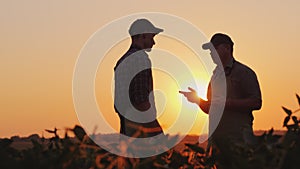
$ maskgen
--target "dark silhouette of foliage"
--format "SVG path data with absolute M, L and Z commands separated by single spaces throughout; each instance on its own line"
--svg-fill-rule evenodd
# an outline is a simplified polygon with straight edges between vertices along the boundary
M 300 152 L 300 135 L 299 120 L 295 114 L 300 111 L 300 109 L 293 111 L 285 107 L 282 107 L 283 111 L 288 115 L 284 118 L 283 125 L 287 130 L 284 135 L 278 135 L 274 134 L 273 128 L 267 132 L 259 136 L 256 136 L 256 142 L 251 144 L 241 143 L 233 143 L 235 148 L 237 147 L 235 152 L 237 153 L 236 159 L 232 159 L 236 162 L 234 167 L 241 169 L 251 168 L 260 169 L 294 169 L 299 168 L 300 164 L 300 160 L 298 160 L 298 156 Z M 299 97 L 296 93 L 297 99 L 299 103 Z
M 133 168 L 140 169 L 151 169 L 155 168 L 162 169 L 176 169 L 181 168 L 192 169 L 196 168 L 201 169 L 215 169 L 217 161 L 216 149 L 209 145 L 205 149 L 198 143 L 186 143 L 184 149 L 177 152 L 174 148 L 156 156 L 145 158 L 127 158 L 115 155 L 103 149 L 96 144 L 88 137 L 83 128 L 79 126 L 75 126 L 74 128 L 65 130 L 64 138 L 60 138 L 57 133 L 57 129 L 46 131 L 55 135 L 49 139 L 42 138 L 39 140 L 31 139 L 32 147 L 22 150 L 18 150 L 12 147 L 13 139 L 0 139 L 0 168 L 3 169 L 92 169 L 129 169 Z M 275 135 L 273 128 L 258 136 L 254 136 L 253 140 L 246 140 L 243 142 L 235 142 L 231 144 L 235 154 L 232 160 L 235 161 L 233 168 L 242 169 L 298 169 L 300 165 L 300 161 L 298 156 L 300 153 L 300 136 L 299 119 L 296 114 L 300 109 L 292 110 L 282 106 L 283 111 L 287 115 L 283 121 L 283 127 L 287 129 L 284 135 Z M 174 137 L 170 137 L 165 141 L 172 144 L 178 138 Z M 297 101 L 300 107 L 300 97 L 296 94 Z M 69 131 L 75 135 L 75 138 L 69 137 Z

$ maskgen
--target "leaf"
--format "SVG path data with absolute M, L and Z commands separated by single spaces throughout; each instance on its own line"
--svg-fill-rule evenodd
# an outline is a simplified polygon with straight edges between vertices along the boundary
M 202 148 L 197 145 L 199 144 L 193 144 L 185 143 L 185 145 L 194 151 L 198 153 L 203 154 L 205 153 L 205 150 Z
M 268 135 L 272 136 L 271 135 L 273 134 L 274 130 L 275 129 L 271 128 L 268 133 Z
M 299 106 L 300 104 L 300 98 L 298 94 L 296 94 L 297 99 L 298 101 Z
M 292 120 L 293 120 L 295 124 L 298 124 L 298 121 L 296 116 L 292 116 Z
M 284 120 L 283 126 L 287 126 L 288 121 L 289 123 L 290 117 L 291 116 L 287 116 Z
M 85 137 L 86 133 L 82 127 L 77 125 L 76 125 L 73 130 L 74 133 L 77 138 L 81 141 L 83 141 L 84 137 Z
M 288 114 L 289 117 L 292 113 L 292 111 L 291 110 L 286 108 L 282 106 L 283 110 Z

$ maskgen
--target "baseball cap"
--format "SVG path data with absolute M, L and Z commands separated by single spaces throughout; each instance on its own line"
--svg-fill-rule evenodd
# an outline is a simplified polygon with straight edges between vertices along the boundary
M 148 33 L 152 33 L 157 34 L 164 31 L 163 30 L 163 29 L 155 27 L 149 20 L 145 19 L 138 19 L 134 21 L 131 25 L 129 29 L 129 33 L 131 36 L 139 34 Z
M 221 44 L 228 44 L 232 46 L 234 45 L 233 41 L 231 39 L 228 35 L 221 33 L 217 33 L 213 35 L 210 41 L 211 42 L 206 43 L 202 45 L 202 48 L 206 50 L 207 49 L 212 49 L 212 48 L 217 46 Z

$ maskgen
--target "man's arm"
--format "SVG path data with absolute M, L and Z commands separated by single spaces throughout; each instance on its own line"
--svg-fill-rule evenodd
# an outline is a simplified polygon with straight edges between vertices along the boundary
M 129 90 L 130 99 L 132 104 L 136 109 L 140 111 L 144 111 L 148 110 L 151 106 L 150 100 L 149 99 L 149 95 L 153 88 L 152 72 L 151 67 L 151 62 L 146 53 L 142 52 L 138 52 L 137 54 L 133 55 L 135 61 L 132 66 L 131 64 L 134 73 L 137 73 L 133 79 L 132 78 L 130 85 Z
M 140 72 L 135 76 L 131 82 L 130 87 L 130 96 L 131 102 L 135 108 L 139 110 L 140 111 L 144 111 L 148 110 L 151 106 L 150 102 L 149 101 L 149 91 L 151 80 L 150 81 L 151 77 L 150 69 L 147 69 Z
M 262 104 L 262 103 L 261 99 L 251 98 L 247 98 L 249 99 L 227 99 L 225 104 L 225 108 L 228 110 L 246 110 L 244 109 L 253 110 L 258 110 L 261 108 Z M 210 106 L 210 102 L 203 99 L 199 97 L 194 89 L 189 87 L 188 89 L 190 90 L 189 92 L 179 91 L 179 93 L 183 94 L 187 99 L 189 102 L 197 104 L 201 109 L 203 111 L 207 114 L 209 113 Z
M 260 99 L 253 98 L 250 98 L 246 99 L 227 99 L 226 102 L 225 108 L 228 110 L 238 110 L 236 111 L 243 110 L 259 110 L 261 108 L 262 104 L 262 100 Z
M 262 107 L 262 103 L 261 94 L 259 83 L 256 75 L 254 71 L 250 69 L 246 69 L 248 70 L 241 75 L 240 79 L 241 83 L 240 86 L 241 91 L 243 94 L 245 98 L 239 99 L 227 99 L 226 102 L 226 106 L 225 108 L 229 110 L 238 110 L 236 111 L 243 110 L 258 110 Z

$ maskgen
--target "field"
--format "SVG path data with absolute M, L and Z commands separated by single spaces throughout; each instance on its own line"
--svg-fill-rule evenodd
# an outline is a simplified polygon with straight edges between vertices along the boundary
M 34 134 L 28 137 L 21 138 L 17 136 L 14 136 L 9 139 L 0 139 L 1 150 L 0 155 L 1 160 L 0 167 L 1 169 L 12 168 L 118 168 L 199 168 L 216 168 L 214 150 L 211 148 L 209 152 L 206 151 L 207 146 L 207 142 L 200 144 L 197 143 L 200 136 L 193 135 L 189 135 L 183 138 L 174 148 L 159 155 L 143 159 L 133 159 L 121 157 L 110 153 L 96 145 L 90 138 L 86 136 L 83 129 L 79 126 L 75 126 L 74 128 L 68 130 L 63 138 L 60 138 L 53 130 L 53 137 L 47 139 Z M 113 144 L 116 142 L 115 135 L 104 135 L 102 136 L 104 143 Z M 266 132 L 262 131 L 256 131 L 256 137 L 267 137 Z M 271 135 L 277 136 L 281 135 L 282 138 L 286 131 L 274 131 Z M 176 138 L 176 136 L 169 136 L 170 140 Z M 71 131 L 75 137 L 69 137 Z
M 292 110 L 285 107 L 282 107 L 286 116 L 283 122 L 284 131 L 274 131 L 272 128 L 268 131 L 256 131 L 255 136 L 250 139 L 245 137 L 243 142 L 232 142 L 225 147 L 217 147 L 211 146 L 206 142 L 202 144 L 198 144 L 198 136 L 187 136 L 181 142 L 171 149 L 165 149 L 165 152 L 146 158 L 127 158 L 113 154 L 95 144 L 93 140 L 88 137 L 80 126 L 76 126 L 66 130 L 63 137 L 57 135 L 57 129 L 46 131 L 53 134 L 52 138 L 42 138 L 35 134 L 25 138 L 21 138 L 17 136 L 0 139 L 0 169 L 7 169 L 79 169 L 129 169 L 133 168 L 150 169 L 156 168 L 165 169 L 171 168 L 175 169 L 182 168 L 191 168 L 208 169 L 223 168 L 223 164 L 219 161 L 227 152 L 219 151 L 223 148 L 230 150 L 230 156 L 229 161 L 232 163 L 230 168 L 243 169 L 298 169 L 300 165 L 299 155 L 300 153 L 300 120 L 296 115 L 300 109 Z M 101 136 L 106 144 L 114 144 L 116 149 L 121 149 L 128 153 L 138 151 L 138 149 L 130 149 L 131 141 L 121 146 L 113 141 L 114 135 Z M 178 140 L 178 136 L 169 136 L 159 145 L 166 145 Z M 155 152 L 157 147 L 152 147 L 147 144 L 144 148 Z M 297 94 L 298 102 L 300 106 L 300 98 Z M 73 135 L 73 137 L 68 136 Z

